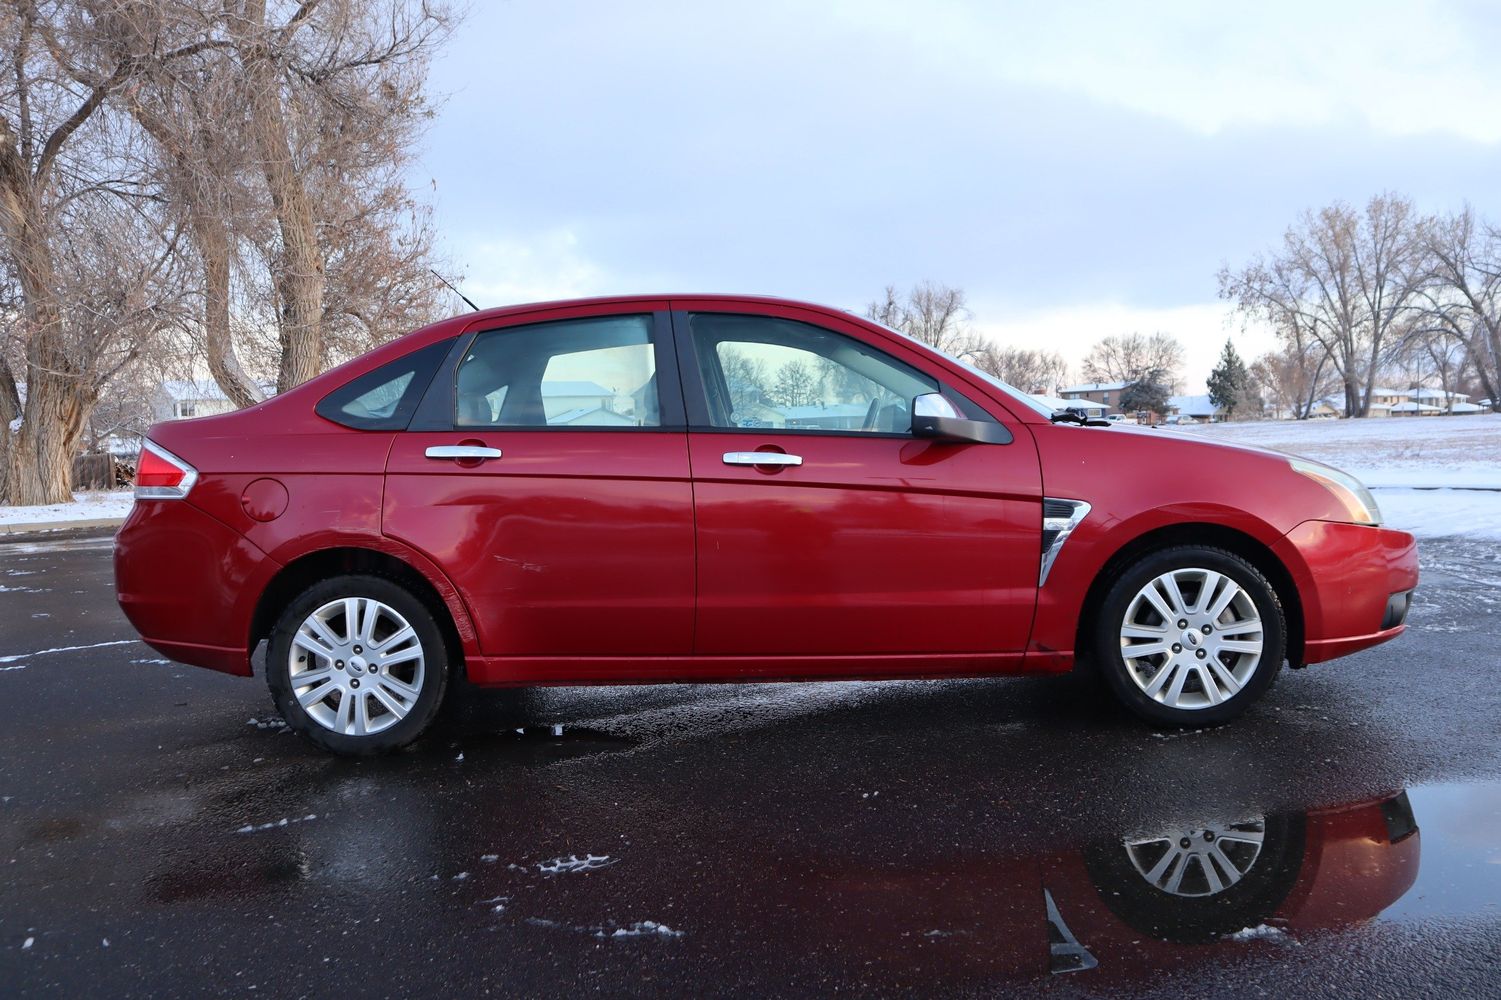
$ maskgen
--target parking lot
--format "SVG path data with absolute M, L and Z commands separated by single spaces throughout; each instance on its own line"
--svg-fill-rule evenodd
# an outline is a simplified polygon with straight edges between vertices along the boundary
M 1498 745 L 1501 550 L 1453 538 L 1423 543 L 1423 582 L 1406 637 L 1342 660 L 1290 673 L 1237 723 L 1213 732 L 1156 732 L 1126 718 L 1081 678 L 482 691 L 458 686 L 434 735 L 395 757 L 361 762 L 330 758 L 285 732 L 260 677 L 247 681 L 168 663 L 138 640 L 114 605 L 108 533 L 0 540 L 0 982 L 9 996 L 242 996 L 561 995 L 1100 995 L 1501 995 L 1501 749 Z M 1248 844 L 1228 887 L 1162 891 L 1145 872 L 1173 844 L 1239 832 Z

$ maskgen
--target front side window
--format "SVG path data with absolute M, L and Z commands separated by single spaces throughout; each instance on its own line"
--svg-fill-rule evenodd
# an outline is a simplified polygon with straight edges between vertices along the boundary
M 803 323 L 769 317 L 703 313 L 690 316 L 689 325 L 703 379 L 710 425 L 725 428 L 764 428 L 794 431 L 829 431 L 883 433 L 910 433 L 912 400 L 915 396 L 940 390 L 936 380 L 855 339 Z
M 662 426 L 650 314 L 567 320 L 479 333 L 457 369 L 454 411 L 456 427 L 556 427 L 621 428 Z

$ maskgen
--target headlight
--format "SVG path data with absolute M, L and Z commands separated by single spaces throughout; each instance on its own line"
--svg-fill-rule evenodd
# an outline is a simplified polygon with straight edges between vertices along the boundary
M 1369 490 L 1356 478 L 1339 470 L 1323 464 L 1302 459 L 1293 458 L 1289 460 L 1291 467 L 1297 472 L 1317 481 L 1338 498 L 1348 512 L 1352 522 L 1380 526 L 1382 520 L 1378 505 Z

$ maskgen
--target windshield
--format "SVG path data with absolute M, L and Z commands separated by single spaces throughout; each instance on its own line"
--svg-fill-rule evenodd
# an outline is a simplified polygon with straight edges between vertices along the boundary
M 949 359 L 1025 406 L 1050 419 L 1056 410 L 1041 403 L 1031 396 L 962 359 L 923 343 L 905 332 L 886 325 L 868 317 L 862 317 L 867 321 L 887 331 L 922 347 L 936 352 Z

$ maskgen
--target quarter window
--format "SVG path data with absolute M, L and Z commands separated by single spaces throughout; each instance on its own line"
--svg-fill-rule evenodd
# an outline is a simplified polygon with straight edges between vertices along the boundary
M 856 340 L 811 325 L 778 318 L 708 313 L 691 315 L 689 324 L 704 382 L 711 426 L 727 428 L 763 428 L 792 431 L 831 431 L 881 433 L 910 433 L 910 405 L 915 396 L 940 390 L 936 380 Z
M 476 338 L 457 369 L 454 421 L 460 427 L 656 427 L 662 425 L 650 315 L 633 315 L 590 318 L 487 331 Z
M 349 382 L 325 396 L 314 409 L 321 417 L 346 426 L 363 430 L 400 430 L 406 427 L 422 394 L 440 363 L 454 345 L 450 339 L 432 344 L 386 364 Z

